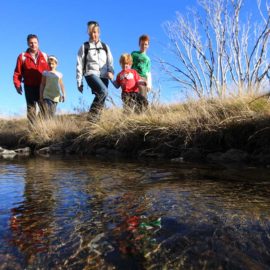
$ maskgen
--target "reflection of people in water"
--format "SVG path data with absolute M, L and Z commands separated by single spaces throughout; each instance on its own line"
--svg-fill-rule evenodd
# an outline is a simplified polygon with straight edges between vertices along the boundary
M 128 192 L 121 197 L 122 203 L 118 201 L 119 208 L 118 210 L 119 218 L 121 221 L 109 237 L 111 241 L 115 243 L 114 249 L 106 254 L 105 259 L 108 262 L 116 266 L 123 267 L 132 265 L 134 269 L 143 269 L 145 264 L 146 258 L 145 256 L 147 252 L 154 249 L 157 245 L 154 240 L 154 235 L 160 228 L 160 218 L 153 216 L 146 216 L 148 204 L 144 196 L 144 206 L 140 203 L 137 194 L 133 192 Z
M 37 253 L 47 252 L 50 244 L 48 238 L 51 233 L 52 227 L 51 225 L 53 221 L 52 214 L 54 207 L 54 197 L 51 179 L 52 175 L 52 164 L 42 160 L 42 166 L 40 166 L 40 160 L 32 159 L 27 161 L 25 166 L 26 170 L 25 178 L 24 201 L 19 206 L 12 209 L 12 215 L 10 221 L 10 226 L 12 233 L 12 241 L 26 257 L 27 262 L 31 263 Z

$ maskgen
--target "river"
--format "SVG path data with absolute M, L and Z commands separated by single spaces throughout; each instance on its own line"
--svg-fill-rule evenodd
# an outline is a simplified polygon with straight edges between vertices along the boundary
M 232 167 L 228 168 L 194 164 L 144 161 L 108 161 L 97 159 L 73 157 L 55 157 L 51 158 L 19 158 L 11 160 L 0 159 L 0 269 L 159 269 L 270 269 L 270 169 L 262 168 Z

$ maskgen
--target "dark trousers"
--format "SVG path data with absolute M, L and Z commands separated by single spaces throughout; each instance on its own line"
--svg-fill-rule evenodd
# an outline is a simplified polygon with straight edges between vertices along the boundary
M 39 101 L 39 95 L 40 97 L 39 90 L 39 85 L 38 87 L 34 87 L 25 85 L 24 87 L 25 95 L 27 106 L 27 117 L 30 122 L 33 122 L 36 117 L 37 113 L 36 110 L 38 105 L 39 108 L 42 113 L 42 106 Z
M 148 106 L 148 102 L 147 100 L 142 94 L 134 92 L 129 93 L 125 92 L 123 92 L 122 95 L 122 100 L 124 104 L 124 110 L 127 111 L 133 110 L 134 112 L 139 113 L 140 113 L 146 110 Z
M 91 88 L 92 92 L 95 96 L 95 97 L 90 107 L 89 112 L 95 116 L 97 116 L 104 107 L 105 105 L 106 98 L 108 94 L 108 88 L 109 80 L 105 78 L 101 78 L 95 75 L 88 75 L 90 76 L 86 76 L 85 78 L 89 87 Z

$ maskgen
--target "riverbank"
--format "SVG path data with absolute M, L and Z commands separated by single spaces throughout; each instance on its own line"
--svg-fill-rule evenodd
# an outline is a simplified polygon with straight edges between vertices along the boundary
M 62 115 L 50 120 L 38 119 L 34 126 L 30 126 L 26 119 L 1 120 L 0 144 L 3 148 L 12 149 L 29 146 L 33 152 L 44 155 L 55 154 L 68 154 L 95 155 L 109 157 L 129 157 L 142 158 L 146 157 L 171 160 L 177 162 L 186 161 L 229 162 L 261 164 L 266 165 L 270 164 L 270 106 L 266 98 L 262 98 L 250 103 L 251 97 L 244 98 L 232 98 L 224 100 L 203 100 L 165 106 L 166 105 L 152 106 L 150 110 L 140 115 L 132 114 L 124 114 L 120 108 L 105 109 L 99 121 L 94 124 L 87 121 L 87 114 L 69 115 Z

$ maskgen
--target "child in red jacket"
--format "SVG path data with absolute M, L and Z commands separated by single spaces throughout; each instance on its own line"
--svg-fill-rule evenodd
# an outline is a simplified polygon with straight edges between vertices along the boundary
M 141 80 L 139 75 L 135 69 L 131 69 L 132 61 L 132 56 L 126 53 L 122 54 L 119 61 L 122 68 L 122 71 L 117 75 L 116 80 L 111 83 L 117 88 L 121 87 L 122 91 L 121 97 L 124 104 L 124 111 L 133 110 L 137 113 L 144 111 L 148 106 L 148 101 L 143 95 L 139 93 L 139 84 L 145 84 L 145 82 Z M 112 79 L 112 77 L 109 78 Z

